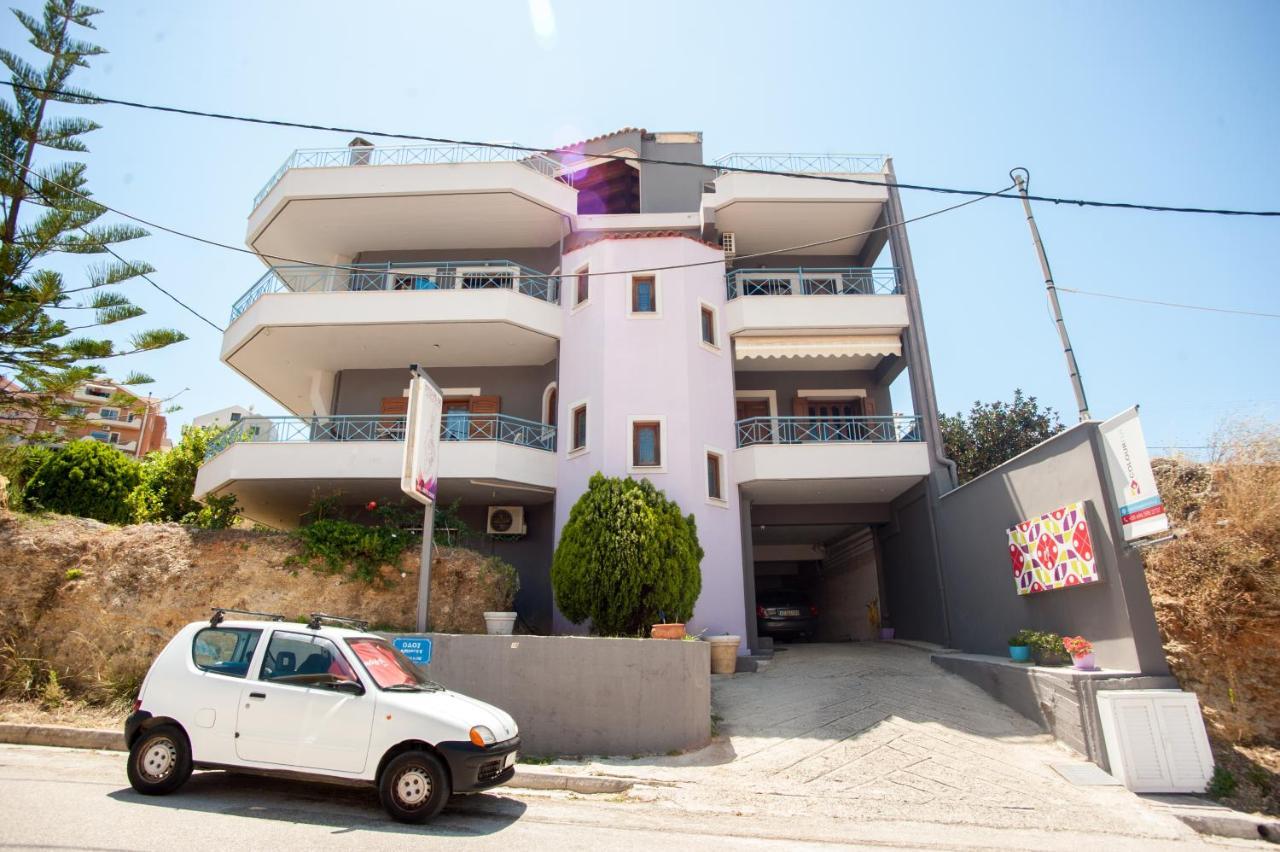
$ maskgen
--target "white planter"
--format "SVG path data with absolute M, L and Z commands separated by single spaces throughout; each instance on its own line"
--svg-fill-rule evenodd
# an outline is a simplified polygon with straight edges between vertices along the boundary
M 740 637 L 735 635 L 712 635 L 703 638 L 711 645 L 711 674 L 732 674 L 736 671 L 737 653 L 740 643 Z
M 514 612 L 483 612 L 488 635 L 512 635 L 517 614 Z

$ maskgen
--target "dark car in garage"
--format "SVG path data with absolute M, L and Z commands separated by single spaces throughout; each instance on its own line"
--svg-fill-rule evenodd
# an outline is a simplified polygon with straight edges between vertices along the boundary
M 756 601 L 757 631 L 759 635 L 783 638 L 797 638 L 812 639 L 816 628 L 817 607 L 811 604 L 804 593 L 793 590 L 770 590 L 757 593 Z

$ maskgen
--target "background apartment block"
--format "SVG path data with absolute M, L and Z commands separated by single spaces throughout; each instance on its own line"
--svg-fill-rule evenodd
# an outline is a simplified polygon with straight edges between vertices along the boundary
M 693 628 L 736 633 L 755 645 L 756 592 L 784 586 L 806 588 L 818 609 L 818 639 L 868 638 L 867 604 L 894 608 L 896 562 L 936 563 L 932 536 L 915 534 L 933 524 L 931 496 L 952 486 L 942 451 L 920 306 L 905 228 L 889 159 L 848 155 L 738 154 L 705 163 L 701 133 L 653 133 L 630 128 L 567 146 L 548 156 L 479 147 L 374 147 L 359 139 L 344 149 L 296 151 L 262 189 L 249 218 L 247 244 L 259 253 L 321 264 L 273 266 L 234 304 L 221 359 L 292 413 L 284 418 L 244 414 L 212 448 L 197 482 L 197 497 L 233 491 L 251 519 L 277 527 L 296 526 L 315 497 L 338 492 L 354 516 L 367 501 L 397 501 L 409 363 L 422 364 L 445 391 L 439 499 L 462 502 L 464 520 L 487 535 L 483 545 L 520 570 L 519 615 L 535 630 L 571 631 L 553 605 L 548 570 L 559 530 L 593 472 L 649 478 L 695 517 L 706 556 Z M 513 529 L 489 530 L 491 507 L 515 507 Z M 731 168 L 780 170 L 803 176 L 752 174 Z
M 167 419 L 162 412 L 162 401 L 153 397 L 140 396 L 107 378 L 86 383 L 78 387 L 68 396 L 60 400 L 66 407 L 67 419 L 57 421 L 14 413 L 14 418 L 23 421 L 21 431 L 12 439 L 23 442 L 32 440 L 32 436 L 52 436 L 52 443 L 60 444 L 79 439 L 90 439 L 111 445 L 128 455 L 138 458 L 167 446 Z M 18 394 L 22 392 L 15 383 L 0 384 L 0 391 Z

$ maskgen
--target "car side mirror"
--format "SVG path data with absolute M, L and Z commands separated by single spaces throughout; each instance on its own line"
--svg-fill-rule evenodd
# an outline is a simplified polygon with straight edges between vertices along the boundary
M 340 692 L 357 696 L 365 694 L 365 689 L 358 681 L 340 680 L 327 685 L 329 689 Z

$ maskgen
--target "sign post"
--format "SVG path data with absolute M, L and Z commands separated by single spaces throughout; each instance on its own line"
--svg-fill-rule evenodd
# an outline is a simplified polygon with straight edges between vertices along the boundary
M 1123 539 L 1126 543 L 1169 530 L 1169 522 L 1158 492 L 1138 414 L 1138 407 L 1134 406 L 1101 424 L 1099 428 L 1112 494 L 1119 513 Z
M 440 389 L 418 365 L 410 365 L 411 375 L 405 433 L 405 450 L 402 469 L 401 490 L 410 497 L 424 504 L 423 538 L 416 613 L 416 631 L 425 633 L 427 626 L 435 503 L 438 486 L 438 457 L 443 399 Z

